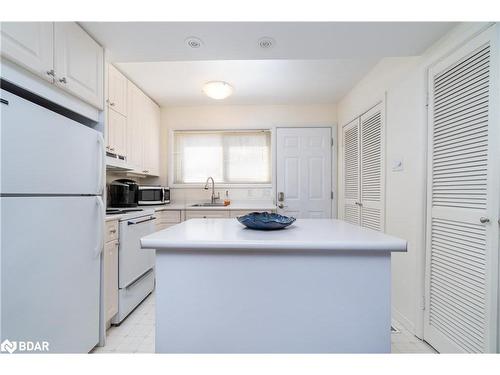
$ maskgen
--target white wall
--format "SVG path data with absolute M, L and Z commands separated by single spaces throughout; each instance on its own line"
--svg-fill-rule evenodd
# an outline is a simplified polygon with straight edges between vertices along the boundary
M 380 61 L 337 105 L 340 140 L 341 127 L 385 97 L 386 102 L 386 232 L 407 240 L 409 244 L 408 253 L 394 254 L 392 258 L 392 298 L 393 316 L 419 337 L 423 335 L 423 312 L 421 305 L 424 292 L 425 253 L 426 187 L 427 113 L 426 109 L 427 69 L 433 64 L 485 27 L 485 24 L 460 24 L 420 57 L 399 58 L 386 58 Z M 397 172 L 391 171 L 391 162 L 396 159 L 403 159 L 404 170 Z M 339 190 L 341 199 L 342 189 L 342 180 L 339 175 Z M 344 211 L 340 199 L 339 206 L 339 215 Z
M 164 107 L 161 111 L 161 121 L 162 125 L 161 134 L 161 174 L 160 181 L 163 185 L 169 183 L 168 173 L 170 152 L 169 147 L 169 138 L 172 130 L 225 129 L 270 129 L 277 126 L 333 126 L 337 124 L 337 118 L 335 105 L 249 105 L 230 106 L 217 104 L 210 106 L 176 107 Z M 267 200 L 272 199 L 272 189 L 236 188 L 230 190 L 231 199 L 240 200 L 252 199 L 257 200 Z M 174 200 L 193 200 L 206 199 L 209 194 L 200 189 L 172 189 L 172 195 Z M 220 189 L 221 197 L 226 189 Z

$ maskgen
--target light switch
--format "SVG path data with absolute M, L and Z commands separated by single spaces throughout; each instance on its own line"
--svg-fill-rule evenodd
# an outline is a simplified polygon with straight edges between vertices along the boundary
M 403 166 L 403 159 L 401 158 L 397 158 L 399 159 L 394 159 L 392 162 L 392 171 L 394 172 L 403 171 L 404 167 Z

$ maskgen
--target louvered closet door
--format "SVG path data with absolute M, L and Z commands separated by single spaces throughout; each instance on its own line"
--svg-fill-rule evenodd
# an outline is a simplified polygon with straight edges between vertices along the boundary
M 498 62 L 493 53 L 494 47 L 490 41 L 490 32 L 481 35 L 431 69 L 429 73 L 430 100 L 429 107 L 429 169 L 426 286 L 426 300 L 424 338 L 440 352 L 495 352 L 497 331 L 498 253 L 498 156 L 499 140 L 496 95 L 498 75 L 496 69 Z
M 384 201 L 383 196 L 384 172 L 383 161 L 384 163 L 383 150 L 383 126 L 384 121 L 383 116 L 382 104 L 379 104 L 361 116 L 360 122 L 361 178 L 361 226 L 380 231 L 384 231 Z
M 344 220 L 350 223 L 358 225 L 360 224 L 360 178 L 359 127 L 359 118 L 343 127 L 343 148 L 344 146 L 343 165 L 344 195 L 344 209 L 343 216 Z

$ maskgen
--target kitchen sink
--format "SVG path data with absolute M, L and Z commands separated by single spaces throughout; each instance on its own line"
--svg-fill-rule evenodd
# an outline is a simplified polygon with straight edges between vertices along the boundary
M 191 205 L 191 207 L 223 207 L 224 205 L 224 203 L 220 202 L 222 203 L 199 203 Z

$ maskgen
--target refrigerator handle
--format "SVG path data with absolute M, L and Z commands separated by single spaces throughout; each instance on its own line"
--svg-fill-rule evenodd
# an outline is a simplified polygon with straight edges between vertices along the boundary
M 102 136 L 99 132 L 97 135 L 98 151 L 99 155 L 98 162 L 98 179 L 97 194 L 100 195 L 103 193 L 103 174 L 104 152 L 104 141 Z
M 96 201 L 98 208 L 98 214 L 99 218 L 98 223 L 98 239 L 95 251 L 94 252 L 95 257 L 99 257 L 101 254 L 103 250 L 104 244 L 104 224 L 105 220 L 104 211 L 104 204 L 101 197 L 100 196 L 96 196 Z

